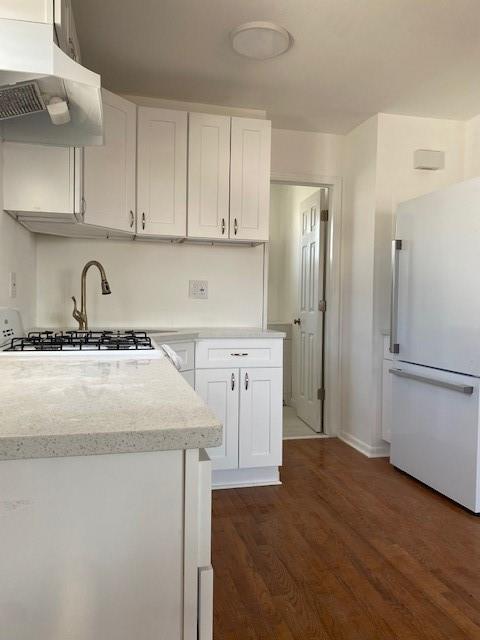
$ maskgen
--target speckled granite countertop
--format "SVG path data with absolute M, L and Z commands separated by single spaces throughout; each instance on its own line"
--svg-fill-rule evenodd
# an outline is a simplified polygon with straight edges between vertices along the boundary
M 220 445 L 222 441 L 222 425 L 182 377 L 166 359 L 112 357 L 100 359 L 69 357 L 32 358 L 21 357 L 0 357 L 0 460 L 21 459 L 201 448 Z
M 89 327 L 93 330 L 118 330 L 143 330 L 154 337 L 158 343 L 165 342 L 184 341 L 202 339 L 241 339 L 245 338 L 249 339 L 258 338 L 285 338 L 287 334 L 283 331 L 279 331 L 253 327 L 206 327 L 174 328 L 146 327 L 142 326 L 138 327 L 110 327 Z M 32 329 L 32 331 L 45 330 L 63 330 L 56 327 L 37 327 Z

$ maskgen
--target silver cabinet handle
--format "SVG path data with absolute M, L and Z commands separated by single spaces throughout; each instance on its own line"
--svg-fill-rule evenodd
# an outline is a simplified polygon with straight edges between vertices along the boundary
M 231 390 L 233 391 L 235 388 L 235 375 L 233 372 L 231 375 Z
M 245 373 L 245 389 L 248 390 L 249 384 L 249 378 L 248 373 Z
M 234 357 L 244 357 L 249 355 L 248 352 L 244 352 L 242 353 L 238 352 L 234 352 L 230 354 L 230 355 Z
M 146 220 L 145 213 L 142 213 L 142 230 L 145 230 L 146 222 Z
M 466 385 L 450 383 L 445 381 L 420 375 L 410 373 L 400 369 L 393 368 L 388 371 L 396 376 L 409 379 L 443 388 L 462 393 L 466 395 L 472 395 L 475 387 Z
M 389 349 L 391 353 L 399 353 L 399 347 L 397 333 L 398 300 L 398 274 L 399 252 L 402 248 L 402 240 L 392 240 L 391 261 L 392 278 L 391 285 L 391 304 L 390 327 L 390 344 Z
M 221 223 L 221 232 L 223 236 L 225 233 L 226 227 L 225 222 L 225 218 L 222 218 Z
M 134 224 L 134 214 L 132 210 L 130 210 L 130 228 L 133 228 Z
M 237 235 L 238 229 L 238 223 L 237 218 L 234 218 L 234 235 Z

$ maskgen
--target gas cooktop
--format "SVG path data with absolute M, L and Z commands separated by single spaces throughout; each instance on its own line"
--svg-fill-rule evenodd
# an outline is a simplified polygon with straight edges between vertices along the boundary
M 151 350 L 155 348 L 151 340 L 144 331 L 84 331 L 71 330 L 58 332 L 50 331 L 30 332 L 25 336 L 11 338 L 10 343 L 3 347 L 4 352 L 46 351 L 126 351 Z

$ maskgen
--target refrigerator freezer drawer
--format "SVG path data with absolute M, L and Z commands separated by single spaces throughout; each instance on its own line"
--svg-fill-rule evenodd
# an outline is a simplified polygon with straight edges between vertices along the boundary
M 474 512 L 480 512 L 480 490 L 478 466 L 479 458 L 479 390 L 480 380 L 466 376 L 401 362 L 393 362 L 390 370 L 392 377 L 392 424 L 391 463 L 397 467 Z

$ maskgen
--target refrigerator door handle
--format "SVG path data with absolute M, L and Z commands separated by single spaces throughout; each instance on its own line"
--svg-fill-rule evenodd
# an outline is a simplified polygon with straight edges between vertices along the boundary
M 466 385 L 452 383 L 437 379 L 419 375 L 407 372 L 401 369 L 391 368 L 388 372 L 399 377 L 405 378 L 424 383 L 444 388 L 467 395 L 472 395 L 475 387 Z
M 399 347 L 397 333 L 398 300 L 398 274 L 399 252 L 402 248 L 402 240 L 392 240 L 391 261 L 391 272 L 392 276 L 391 289 L 391 306 L 390 329 L 390 344 L 389 349 L 391 353 L 395 354 L 399 353 Z

